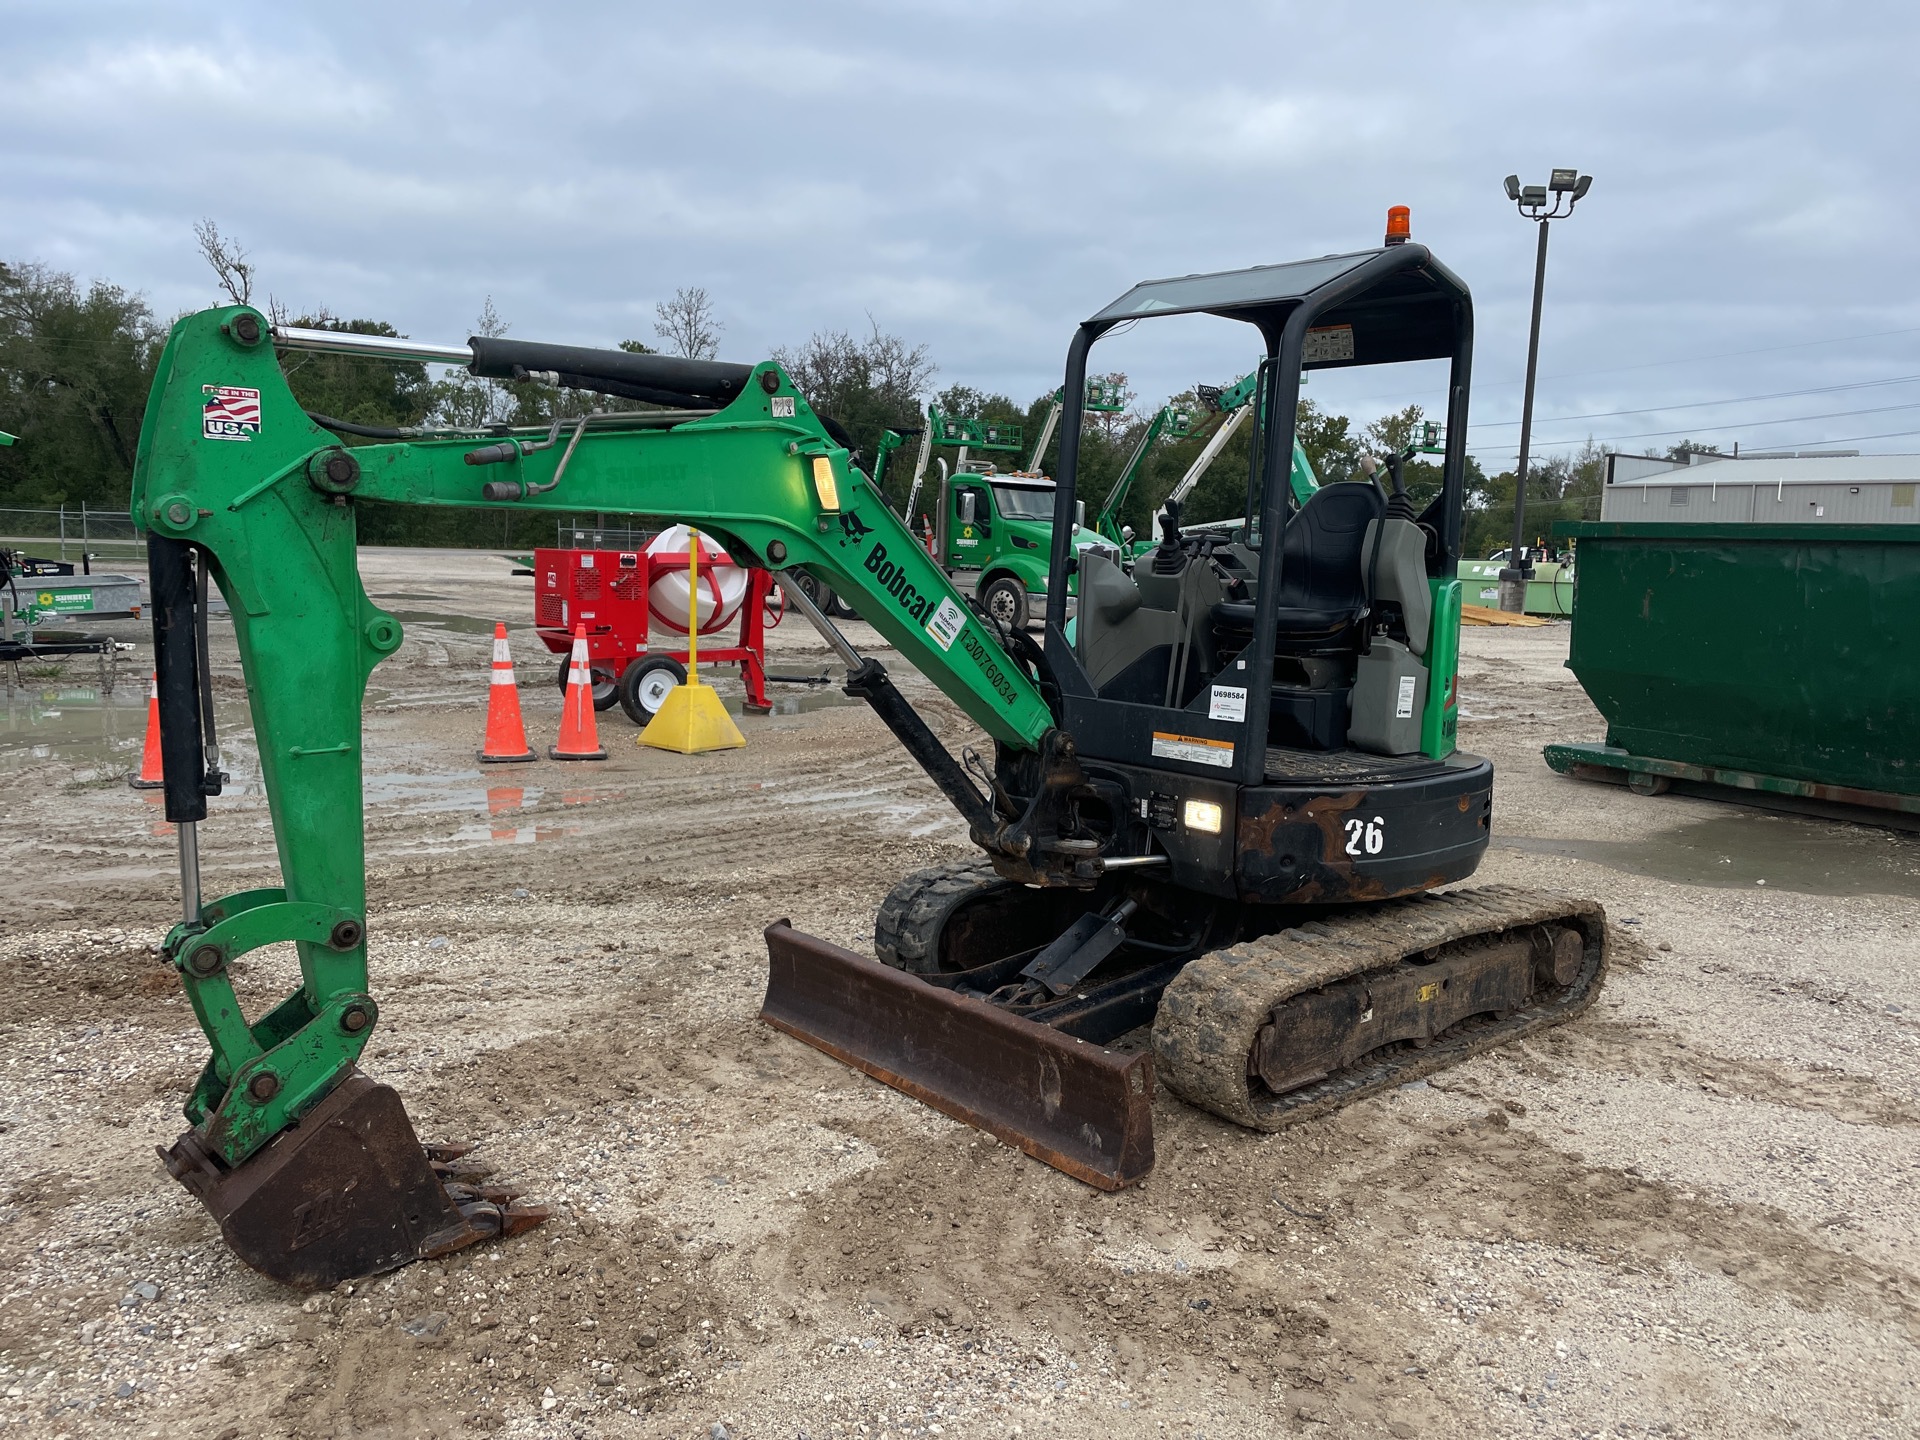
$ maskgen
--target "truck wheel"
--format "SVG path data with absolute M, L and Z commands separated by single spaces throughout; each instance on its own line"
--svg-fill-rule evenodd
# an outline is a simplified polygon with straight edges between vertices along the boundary
M 1010 630 L 1024 632 L 1028 627 L 1028 608 L 1026 588 L 1016 577 L 1003 575 L 991 582 L 982 594 L 982 607 L 995 622 Z
M 614 671 L 600 664 L 590 662 L 590 675 L 595 711 L 609 710 L 618 700 L 618 677 Z M 564 697 L 568 683 L 571 661 L 568 655 L 562 658 L 556 682 Z
M 795 582 L 802 593 L 826 615 L 831 616 L 835 613 L 835 598 L 832 589 L 824 585 L 814 576 L 804 571 L 799 571 L 795 577 Z
M 634 723 L 643 727 L 651 721 L 670 690 L 686 681 L 686 671 L 680 663 L 668 657 L 643 655 L 631 662 L 620 679 L 617 690 L 620 706 Z

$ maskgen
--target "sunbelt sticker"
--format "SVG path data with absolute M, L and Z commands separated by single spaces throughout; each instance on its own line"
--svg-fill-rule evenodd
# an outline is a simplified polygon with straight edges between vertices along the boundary
M 950 597 L 941 601 L 924 627 L 943 651 L 949 651 L 965 625 L 965 614 Z

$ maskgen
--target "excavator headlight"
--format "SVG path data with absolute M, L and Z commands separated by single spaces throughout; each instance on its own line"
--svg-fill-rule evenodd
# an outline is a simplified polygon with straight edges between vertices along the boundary
M 1201 800 L 1189 799 L 1184 802 L 1183 819 L 1185 828 L 1208 834 L 1220 834 L 1223 822 L 1223 810 L 1221 804 Z
M 837 485 L 831 459 L 823 454 L 811 457 L 812 478 L 817 497 L 823 510 L 836 513 L 840 508 Z

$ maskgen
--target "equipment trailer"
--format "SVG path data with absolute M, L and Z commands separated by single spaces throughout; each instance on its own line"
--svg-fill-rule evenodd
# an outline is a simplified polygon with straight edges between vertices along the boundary
M 454 1148 L 422 1148 L 396 1093 L 356 1069 L 380 1011 L 368 983 L 359 714 L 368 673 L 400 644 L 401 625 L 369 601 L 354 569 L 357 502 L 671 514 L 697 524 L 739 560 L 841 589 L 877 631 L 987 733 L 993 758 L 956 762 L 871 657 L 862 657 L 794 584 L 789 593 L 849 666 L 848 693 L 866 700 L 966 819 L 984 860 L 910 875 L 880 907 L 874 961 L 773 924 L 766 1020 L 1098 1186 L 1125 1186 L 1150 1169 L 1153 1072 L 1181 1096 L 1245 1125 L 1272 1129 L 1573 1016 L 1592 1000 L 1605 968 L 1605 921 L 1593 903 L 1501 888 L 1428 894 L 1473 873 L 1490 840 L 1491 765 L 1454 748 L 1460 533 L 1471 321 L 1467 288 L 1421 246 L 1404 244 L 1317 260 L 1142 284 L 1083 324 L 1069 349 L 1045 634 L 1033 640 L 976 615 L 775 364 L 737 365 L 480 338 L 458 347 L 274 327 L 244 305 L 182 318 L 161 357 L 135 472 L 132 512 L 149 534 L 167 816 L 178 825 L 185 915 L 164 943 L 214 1051 L 186 1107 L 191 1127 L 163 1156 L 249 1264 L 288 1283 L 323 1287 L 535 1225 L 545 1213 L 457 1178 Z M 1198 312 L 1253 324 L 1265 342 L 1250 546 L 1172 535 L 1130 575 L 1100 553 L 1072 553 L 1075 477 L 1088 352 L 1104 331 L 1139 316 Z M 565 452 L 523 435 L 441 434 L 348 448 L 299 409 L 276 364 L 275 345 L 467 364 L 483 377 L 528 370 L 672 408 L 580 419 Z M 1445 490 L 1423 513 L 1369 481 L 1326 486 L 1294 510 L 1288 484 L 1298 381 L 1313 328 L 1319 364 L 1450 360 Z M 283 883 L 203 902 L 195 831 L 222 779 L 207 708 L 204 621 L 210 580 L 231 602 Z M 301 986 L 264 1018 L 242 1016 L 227 971 L 237 955 L 290 939 L 300 952 Z M 1078 571 L 1080 614 L 1067 638 L 1067 580 Z M 1350 329 L 1351 349 L 1324 344 L 1327 328 Z M 1114 1044 L 1151 1024 L 1150 1047 Z

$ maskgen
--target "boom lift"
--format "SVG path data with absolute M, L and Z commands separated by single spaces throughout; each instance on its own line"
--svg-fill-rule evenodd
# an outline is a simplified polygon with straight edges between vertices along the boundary
M 1132 1184 L 1152 1166 L 1152 1080 L 1238 1123 L 1271 1130 L 1570 1017 L 1592 1000 L 1604 968 L 1604 917 L 1593 903 L 1503 888 L 1428 894 L 1473 873 L 1489 841 L 1491 765 L 1454 748 L 1459 543 L 1472 308 L 1465 286 L 1417 244 L 1141 285 L 1093 315 L 1071 345 L 1044 637 L 997 628 L 963 599 L 774 363 L 741 366 L 481 337 L 457 347 L 275 328 L 244 305 L 182 318 L 161 357 L 136 464 L 131 510 L 149 536 L 167 815 L 179 828 L 184 915 L 164 944 L 214 1051 L 186 1107 L 191 1127 L 163 1156 L 247 1262 L 284 1282 L 323 1287 L 535 1225 L 544 1213 L 458 1179 L 455 1148 L 422 1148 L 396 1093 L 356 1068 L 380 1011 L 368 981 L 359 715 L 368 673 L 400 644 L 400 623 L 368 600 L 354 568 L 357 503 L 668 513 L 697 524 L 739 558 L 842 589 L 881 635 L 985 731 L 992 755 L 955 761 L 893 685 L 803 594 L 793 598 L 849 667 L 848 692 L 866 700 L 964 817 L 982 858 L 908 876 L 879 909 L 875 961 L 773 924 L 765 1020 L 1097 1186 Z M 1069 543 L 1088 352 L 1103 332 L 1137 316 L 1195 311 L 1254 324 L 1266 343 L 1248 545 L 1170 535 L 1137 573 Z M 539 370 L 671 408 L 575 418 L 562 446 L 543 446 L 541 432 L 411 434 L 349 449 L 298 407 L 276 364 L 275 345 L 466 364 L 483 377 Z M 1450 359 L 1445 491 L 1420 514 L 1370 481 L 1327 486 L 1293 510 L 1287 484 L 1297 386 L 1310 329 L 1318 364 Z M 203 900 L 196 835 L 222 779 L 209 714 L 204 621 L 209 581 L 230 603 L 282 870 L 280 885 Z M 298 948 L 301 985 L 265 1017 L 243 1016 L 227 974 L 236 956 L 285 940 Z M 1075 637 L 1066 635 L 1067 580 L 1077 568 L 1082 597 Z
M 1167 514 L 1177 518 L 1186 499 L 1210 470 L 1213 463 L 1253 412 L 1251 405 L 1258 391 L 1258 369 L 1227 387 L 1198 386 L 1199 400 L 1221 418 L 1198 455 L 1164 499 L 1156 516 L 1156 529 Z M 1294 506 L 1303 505 L 1319 485 L 1309 460 L 1296 438 L 1289 481 Z M 1137 549 L 1151 548 L 1153 540 L 1138 542 Z M 1244 525 L 1244 518 L 1232 524 Z
M 1153 445 L 1162 438 L 1177 439 L 1189 434 L 1193 423 L 1190 411 L 1184 406 L 1170 404 L 1163 407 L 1150 419 L 1118 477 L 1103 501 L 1092 528 L 1115 545 L 1124 547 L 1132 541 L 1131 530 L 1123 535 L 1119 520 L 1119 512 Z

